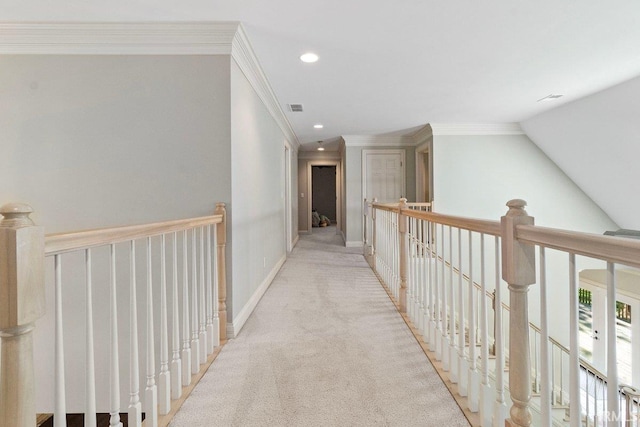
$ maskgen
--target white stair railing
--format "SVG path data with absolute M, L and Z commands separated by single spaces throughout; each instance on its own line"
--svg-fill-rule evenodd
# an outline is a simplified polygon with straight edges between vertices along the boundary
M 146 426 L 168 425 L 169 418 L 161 418 L 180 406 L 185 386 L 191 384 L 191 374 L 201 374 L 226 336 L 225 325 L 218 320 L 226 317 L 224 255 L 226 239 L 226 218 L 224 204 L 219 203 L 213 216 L 150 224 L 66 233 L 44 236 L 42 227 L 35 226 L 28 216 L 33 211 L 27 205 L 11 204 L 0 208 L 0 296 L 0 332 L 2 355 L 0 359 L 0 427 L 33 426 L 36 418 L 32 333 L 34 321 L 45 313 L 45 260 L 52 258 L 53 272 L 55 335 L 55 359 L 54 426 L 65 426 L 69 398 L 83 401 L 85 425 L 95 427 L 97 411 L 110 412 L 109 426 L 121 426 L 121 384 L 128 384 L 128 424 L 140 426 L 144 416 Z M 129 286 L 128 367 L 123 373 L 120 368 L 120 310 L 117 303 L 124 301 L 118 291 Z M 77 337 L 76 325 L 83 325 L 85 369 L 65 369 L 68 347 L 64 345 Z M 107 366 L 97 368 L 110 374 L 108 384 L 95 384 L 96 359 L 94 354 L 97 340 L 105 343 L 109 354 Z M 99 293 L 109 295 L 106 326 L 94 326 L 94 309 L 102 307 L 93 300 L 98 282 L 108 286 Z M 106 277 L 97 276 L 95 265 L 101 265 L 93 248 L 108 247 Z M 65 299 L 85 289 L 84 306 L 65 312 Z M 145 243 L 144 259 L 146 267 L 143 272 L 137 271 L 136 242 Z M 146 313 L 144 348 L 139 341 L 138 314 Z M 140 394 L 140 350 L 144 352 L 145 394 Z M 183 284 L 179 283 L 179 236 L 182 236 Z M 73 272 L 84 269 L 82 287 L 77 290 Z M 128 261 L 129 283 L 123 283 L 118 273 Z M 117 257 L 116 248 L 124 244 L 129 246 L 128 257 Z M 138 298 L 138 284 L 141 279 L 146 283 L 144 302 Z M 172 267 L 171 293 L 167 294 L 167 264 Z M 84 390 L 68 388 L 77 381 L 83 375 Z M 97 405 L 96 392 L 109 395 L 109 400 Z M 179 285 L 183 287 L 183 313 L 179 312 Z M 187 353 L 180 354 L 180 326 Z M 84 255 L 82 264 L 78 264 L 74 252 Z M 159 291 L 160 307 L 156 306 L 153 295 Z M 169 336 L 168 314 L 171 305 L 171 336 Z M 154 309 L 159 311 L 159 325 L 154 318 Z M 191 238 L 191 253 L 187 252 L 189 234 Z M 169 343 L 171 343 L 171 360 L 169 364 Z M 168 252 L 167 237 L 172 241 Z M 156 341 L 160 344 L 157 357 Z
M 569 425 L 619 425 L 637 422 L 638 396 L 618 386 L 615 337 L 616 265 L 640 268 L 640 242 L 619 238 L 537 227 L 524 209 L 526 202 L 514 199 L 508 203 L 509 211 L 499 222 L 456 217 L 412 209 L 403 198 L 398 204 L 371 204 L 369 212 L 373 234 L 369 251 L 372 266 L 399 306 L 421 334 L 435 360 L 442 360 L 442 370 L 457 387 L 458 394 L 466 397 L 469 410 L 478 413 L 481 426 L 529 426 L 532 422 L 532 393 L 536 396 L 535 425 L 565 425 L 564 415 L 552 416 L 554 408 L 569 408 Z M 604 261 L 608 272 L 607 375 L 593 374 L 579 358 L 578 331 L 578 257 Z M 547 249 L 568 254 L 566 265 L 568 277 L 571 339 L 568 351 L 549 335 Z M 540 285 L 540 307 L 530 308 L 527 296 L 530 285 Z M 538 310 L 541 328 L 533 327 L 528 318 L 529 310 Z M 501 292 L 501 280 L 507 282 L 510 292 L 509 304 L 505 306 Z M 600 388 L 592 387 L 603 396 L 590 396 L 588 381 L 600 381 Z M 558 286 L 557 270 L 552 270 L 554 286 Z M 508 388 L 504 387 L 506 366 L 508 366 Z M 489 304 L 496 308 L 491 318 L 488 311 Z M 503 306 L 511 308 L 505 321 Z

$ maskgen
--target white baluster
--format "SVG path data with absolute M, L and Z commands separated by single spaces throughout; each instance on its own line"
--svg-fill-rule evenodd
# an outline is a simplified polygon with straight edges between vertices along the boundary
M 468 380 L 469 384 L 468 393 L 468 407 L 471 412 L 477 412 L 479 404 L 479 376 L 476 364 L 477 360 L 476 347 L 476 311 L 475 290 L 473 278 L 473 234 L 469 230 L 469 271 L 468 316 L 469 342 L 469 371 Z
M 170 391 L 171 381 L 169 369 L 168 330 L 168 313 L 166 289 L 166 238 L 164 234 L 161 237 L 161 291 L 161 316 L 160 349 L 160 372 L 158 376 L 158 402 L 159 406 L 158 410 L 161 415 L 165 415 L 169 413 L 171 408 L 171 400 Z
M 183 233 L 183 287 L 182 291 L 183 297 L 183 327 L 182 366 L 182 386 L 188 386 L 191 382 L 191 358 L 190 335 L 190 328 L 189 324 L 190 320 L 189 311 L 189 291 L 188 286 L 189 282 L 188 277 L 188 234 L 186 230 Z
M 172 303 L 172 357 L 170 370 L 171 372 L 171 396 L 173 400 L 179 399 L 182 391 L 182 362 L 180 356 L 179 317 L 178 269 L 177 256 L 177 241 L 178 237 L 177 232 L 173 232 L 173 249 L 172 254 L 173 262 Z
M 56 391 L 55 396 L 55 400 L 54 423 L 55 427 L 66 427 L 66 402 L 65 395 L 66 391 L 65 382 L 64 350 L 63 333 L 62 298 L 61 254 L 54 255 L 55 281 L 55 387 Z
M 421 277 L 422 299 L 422 329 L 426 344 L 430 342 L 430 313 L 431 313 L 429 305 L 430 304 L 428 270 L 428 261 L 426 241 L 428 235 L 425 231 L 425 227 L 427 226 L 427 221 L 422 220 L 420 230 L 421 252 L 421 271 L 420 275 Z
M 137 291 L 136 262 L 135 241 L 130 241 L 130 356 L 129 360 L 130 364 L 130 399 L 128 409 L 128 424 L 134 426 L 140 426 L 142 422 L 142 410 L 139 393 L 139 356 L 138 352 L 139 346 L 138 340 L 137 317 Z
M 157 387 L 155 381 L 155 351 L 154 328 L 152 278 L 152 263 L 151 238 L 147 236 L 147 322 L 146 357 L 146 377 L 145 400 L 145 424 L 153 427 L 157 427 L 158 421 L 158 402 Z
M 434 250 L 433 245 L 435 241 L 435 237 L 432 233 L 434 223 L 428 222 L 427 227 L 428 260 L 427 269 L 427 277 L 429 300 L 429 348 L 431 351 L 436 352 L 438 339 L 436 331 L 436 319 L 437 295 L 434 284 L 435 284 L 434 276 L 435 264 L 437 261 L 434 260 Z
M 456 324 L 455 314 L 456 315 L 454 276 L 453 245 L 453 227 L 449 226 L 449 258 L 450 262 L 449 269 L 449 275 L 450 279 L 449 284 L 449 305 L 450 309 L 449 318 L 449 333 L 448 338 L 449 354 L 450 378 L 452 383 L 457 383 L 458 379 L 458 365 L 457 352 L 455 344 Z
M 215 225 L 213 228 L 213 243 L 211 247 L 214 249 L 213 258 L 213 288 L 213 299 L 212 297 L 213 305 L 213 323 L 214 337 L 213 342 L 216 347 L 220 345 L 220 323 L 218 307 L 218 288 L 219 284 L 218 277 L 218 258 L 215 253 L 218 245 L 217 227 Z
M 202 364 L 206 362 L 207 358 L 207 347 L 208 349 L 207 341 L 206 318 L 206 301 L 205 288 L 206 290 L 205 281 L 205 262 L 204 239 L 204 227 L 200 227 L 200 271 L 199 286 L 200 290 L 199 299 L 199 334 L 200 356 L 200 363 Z
M 85 259 L 86 285 L 87 289 L 86 294 L 86 373 L 85 419 L 85 427 L 96 427 L 96 406 L 95 383 L 94 343 L 93 320 L 92 287 L 92 270 L 91 249 L 85 249 Z
M 434 306 L 435 337 L 435 346 L 436 360 L 442 360 L 442 306 L 441 287 L 439 275 L 439 259 L 440 255 L 438 251 L 438 246 L 440 239 L 438 238 L 437 225 L 434 223 L 433 228 L 435 237 L 435 241 L 433 245 L 434 252 L 433 271 L 433 279 L 435 295 Z
M 198 325 L 198 294 L 197 245 L 197 238 L 195 227 L 192 231 L 192 283 L 191 300 L 192 304 L 191 309 L 191 373 L 196 375 L 199 371 L 200 357 L 200 349 Z
M 488 365 L 489 357 L 489 341 L 488 324 L 487 301 L 486 275 L 485 254 L 485 234 L 480 234 L 481 268 L 481 278 L 480 313 L 481 352 L 481 375 L 480 404 L 480 420 L 483 427 L 491 426 L 492 418 L 493 405 L 495 398 L 489 382 L 489 369 Z
M 618 420 L 620 415 L 618 371 L 617 366 L 617 334 L 616 327 L 617 323 L 616 312 L 616 286 L 617 284 L 615 267 L 613 263 L 607 261 L 607 307 L 606 311 L 607 323 L 607 370 L 606 374 L 607 378 L 607 410 L 610 421 L 608 423 L 609 426 L 616 426 L 620 424 L 616 420 Z
M 575 254 L 569 253 L 569 294 L 570 316 L 570 336 L 569 340 L 570 354 L 569 358 L 570 372 L 570 421 L 572 426 L 579 426 L 581 422 L 580 387 L 579 337 L 578 322 L 579 316 L 578 293 L 578 278 Z
M 541 360 L 541 376 L 540 380 L 541 386 L 541 423 L 551 426 L 551 388 L 550 390 L 551 379 L 549 351 L 549 341 L 547 301 L 546 264 L 546 259 L 545 248 L 540 246 L 539 250 L 540 260 L 540 274 L 539 278 L 540 284 L 540 298 L 541 318 L 540 316 L 541 342 L 540 354 Z
M 504 392 L 504 373 L 505 363 L 503 337 L 502 305 L 500 273 L 500 254 L 499 237 L 495 236 L 495 299 L 494 303 L 495 317 L 495 353 L 496 357 L 495 362 L 496 366 L 495 371 L 496 378 L 495 382 L 496 386 L 496 400 L 494 406 L 493 423 L 493 427 L 503 427 L 506 418 L 507 408 Z
M 118 317 L 116 285 L 116 272 L 115 249 L 115 245 L 111 243 L 110 248 L 110 427 L 122 427 L 119 414 L 120 394 L 118 340 Z
M 445 239 L 444 229 L 444 225 L 441 225 L 441 268 L 442 270 L 440 283 L 442 288 L 441 297 L 442 314 L 441 319 L 441 328 L 442 334 L 441 347 L 443 366 L 443 371 L 449 371 L 450 367 L 448 337 L 448 324 L 447 289 L 445 277 L 446 273 L 445 252 L 445 247 L 444 243 Z
M 207 320 L 206 324 L 207 336 L 207 353 L 210 354 L 214 351 L 215 344 L 214 340 L 213 315 L 213 302 L 212 275 L 211 245 L 211 226 L 209 225 L 206 232 L 207 239 L 206 242 L 206 269 L 207 273 L 206 288 L 207 295 L 206 302 L 206 310 Z
M 465 354 L 466 339 L 465 334 L 464 309 L 463 275 L 462 262 L 462 230 L 458 228 L 458 268 L 459 272 L 458 279 L 458 360 L 459 366 L 458 393 L 463 397 L 468 395 L 468 378 L 469 364 Z

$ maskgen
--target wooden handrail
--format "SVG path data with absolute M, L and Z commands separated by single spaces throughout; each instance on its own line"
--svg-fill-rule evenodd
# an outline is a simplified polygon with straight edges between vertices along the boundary
M 217 214 L 209 216 L 136 225 L 108 228 L 95 229 L 72 232 L 50 234 L 45 236 L 45 255 L 48 256 L 83 249 L 128 241 L 151 236 L 155 236 L 213 224 L 219 224 L 223 222 L 223 214 Z
M 633 267 L 640 268 L 640 240 L 578 232 L 530 225 L 518 225 L 515 234 L 516 239 L 524 243 L 528 243 L 562 251 L 599 259 L 615 263 L 625 264 Z

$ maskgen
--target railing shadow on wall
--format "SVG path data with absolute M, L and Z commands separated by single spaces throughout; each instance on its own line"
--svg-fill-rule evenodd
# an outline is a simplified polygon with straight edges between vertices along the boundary
M 457 387 L 457 393 L 466 399 L 467 410 L 478 413 L 481 426 L 553 426 L 640 425 L 640 395 L 636 387 L 618 383 L 616 348 L 616 270 L 620 268 L 640 268 L 640 241 L 534 226 L 534 220 L 524 209 L 526 201 L 513 199 L 507 203 L 508 211 L 499 222 L 443 215 L 433 212 L 430 205 L 415 207 L 402 198 L 399 203 L 385 204 L 364 200 L 364 254 L 406 320 L 418 331 L 419 337 L 442 368 L 442 374 Z M 600 372 L 579 356 L 578 257 L 601 261 L 608 271 L 607 350 L 607 375 Z M 563 302 L 569 311 L 569 341 L 567 346 L 550 336 L 548 283 L 568 288 L 568 300 Z M 557 266 L 548 269 L 549 251 L 560 257 L 567 281 L 561 284 L 556 277 L 547 278 L 548 271 L 555 272 Z M 535 283 L 539 294 L 539 305 L 529 305 L 528 292 Z M 529 313 L 534 313 L 539 320 L 539 327 L 529 321 Z
M 122 426 L 120 415 L 124 412 L 129 426 L 149 426 L 166 425 L 218 354 L 226 339 L 226 274 L 225 270 L 226 216 L 224 203 L 217 203 L 214 215 L 203 217 L 148 224 L 48 235 L 28 217 L 33 210 L 25 204 L 8 204 L 0 208 L 3 219 L 0 223 L 0 332 L 2 354 L 0 360 L 0 427 L 33 426 L 36 421 L 36 390 L 38 378 L 34 374 L 33 333 L 35 322 L 45 315 L 45 288 L 54 287 L 54 367 L 49 376 L 55 376 L 54 402 L 46 402 L 47 408 L 52 407 L 54 426 L 65 426 L 67 418 L 67 399 L 82 401 L 85 426 L 95 426 L 97 412 L 108 412 L 109 426 Z M 85 336 L 80 338 L 80 354 L 72 354 L 78 347 L 72 325 L 79 324 Z M 94 324 L 96 310 L 104 312 L 106 322 Z M 79 305 L 68 310 L 68 300 L 78 301 L 78 293 L 83 296 Z M 127 360 L 121 360 L 119 348 L 128 347 Z M 145 315 L 145 326 L 138 329 L 139 312 Z M 107 378 L 104 382 L 95 382 L 98 374 Z M 81 360 L 85 369 L 74 366 L 76 360 Z M 128 328 L 122 328 L 123 317 L 127 317 Z M 139 290 L 138 282 L 143 282 L 144 291 Z M 142 256 L 135 254 L 138 247 L 142 249 Z M 104 347 L 104 355 L 95 351 Z M 72 336 L 65 339 L 66 331 Z

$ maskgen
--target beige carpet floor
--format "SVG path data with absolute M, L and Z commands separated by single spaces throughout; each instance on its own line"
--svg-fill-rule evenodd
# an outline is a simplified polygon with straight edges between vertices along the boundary
M 467 421 L 363 258 L 360 248 L 345 248 L 332 226 L 302 237 L 237 338 L 230 340 L 173 420 L 171 426 L 448 426 L 469 426 Z

